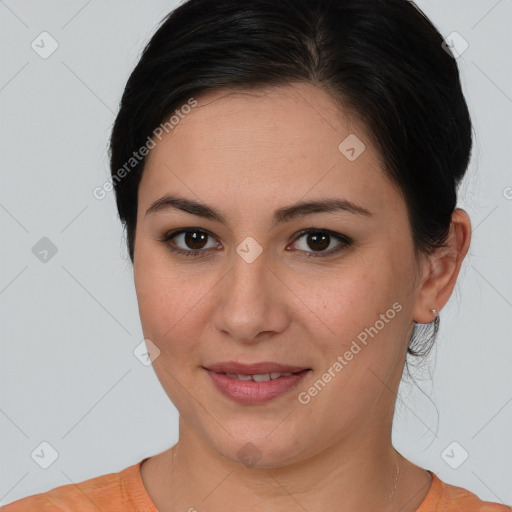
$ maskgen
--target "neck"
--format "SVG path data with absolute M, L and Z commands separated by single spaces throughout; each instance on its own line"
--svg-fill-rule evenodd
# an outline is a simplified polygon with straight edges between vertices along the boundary
M 164 472 L 167 476 L 167 495 L 164 502 L 173 504 L 172 510 L 218 510 L 222 507 L 255 510 L 260 507 L 273 512 L 288 511 L 295 508 L 309 510 L 338 510 L 341 503 L 344 512 L 358 512 L 362 510 L 378 510 L 384 512 L 395 510 L 396 496 L 397 472 L 404 460 L 391 445 L 391 425 L 387 431 L 364 431 L 360 430 L 344 440 L 335 440 L 322 452 L 298 462 L 269 468 L 247 467 L 242 464 L 223 457 L 202 439 L 190 425 L 180 418 L 180 441 L 167 453 Z

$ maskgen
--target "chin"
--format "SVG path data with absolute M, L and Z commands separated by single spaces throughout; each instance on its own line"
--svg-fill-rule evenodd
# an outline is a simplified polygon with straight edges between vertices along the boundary
M 302 436 L 291 436 L 288 429 L 277 429 L 272 432 L 272 428 L 276 426 L 274 421 L 273 427 L 247 428 L 243 435 L 223 435 L 221 439 L 211 439 L 207 442 L 221 455 L 232 462 L 251 468 L 270 469 L 282 467 L 299 461 L 306 456 L 304 447 L 300 444 L 299 439 L 306 440 Z M 266 432 L 271 432 L 269 436 Z

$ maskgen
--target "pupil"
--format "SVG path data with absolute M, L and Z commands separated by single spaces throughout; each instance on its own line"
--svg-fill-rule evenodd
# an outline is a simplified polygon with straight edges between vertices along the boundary
M 198 232 L 189 232 L 191 231 L 185 233 L 185 243 L 192 249 L 200 249 L 204 247 L 206 239 L 208 235 L 206 233 Z
M 325 234 L 326 233 L 323 233 L 319 234 L 310 234 L 308 237 L 308 244 L 313 241 L 313 246 L 310 245 L 311 248 L 315 249 L 325 249 L 329 244 L 329 235 Z

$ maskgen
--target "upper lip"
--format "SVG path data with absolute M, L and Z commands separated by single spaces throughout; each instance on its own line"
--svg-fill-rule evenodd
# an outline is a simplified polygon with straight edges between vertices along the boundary
M 273 373 L 299 372 L 310 368 L 282 364 L 273 362 L 261 362 L 249 364 L 244 364 L 233 361 L 228 361 L 211 364 L 203 367 L 217 373 L 229 373 L 247 375 Z

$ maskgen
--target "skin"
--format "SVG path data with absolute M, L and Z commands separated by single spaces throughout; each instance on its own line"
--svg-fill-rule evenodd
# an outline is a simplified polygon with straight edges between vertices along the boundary
M 415 511 L 428 493 L 432 476 L 397 453 L 391 442 L 392 417 L 413 324 L 433 321 L 432 307 L 439 312 L 449 299 L 470 243 L 471 223 L 464 210 L 455 209 L 447 246 L 433 255 L 415 258 L 405 201 L 383 172 L 379 155 L 362 123 L 342 110 L 324 90 L 303 83 L 248 92 L 216 91 L 197 97 L 199 104 L 150 151 L 139 189 L 134 265 L 134 276 L 143 333 L 161 351 L 152 364 L 162 386 L 179 412 L 179 441 L 173 447 L 144 461 L 140 474 L 149 495 L 161 512 L 195 509 L 200 512 L 224 510 L 309 511 L 337 510 L 342 502 L 344 512 L 388 510 Z M 268 402 L 252 405 L 235 403 L 216 390 L 202 366 L 228 360 L 241 362 L 274 361 L 313 369 L 297 388 Z M 396 302 L 402 308 L 307 405 L 298 402 L 298 394 L 313 385 L 351 345 L 361 331 L 374 324 Z M 273 226 L 273 210 L 302 201 L 323 198 L 347 199 L 371 211 L 371 217 L 344 211 L 313 213 Z M 145 215 L 148 208 L 166 193 L 195 200 L 222 212 L 227 225 L 173 208 Z M 200 247 L 187 245 L 183 235 L 164 243 L 160 240 L 166 233 L 182 228 L 197 228 L 210 234 L 201 248 L 209 256 L 187 257 L 169 251 L 172 242 L 184 251 Z M 333 237 L 327 240 L 322 257 L 306 257 L 319 251 L 300 230 L 325 229 L 351 237 L 353 243 L 345 247 Z M 349 134 L 355 134 L 367 147 L 355 161 L 349 161 L 337 148 Z M 250 264 L 235 251 L 247 237 L 255 238 L 263 252 Z M 236 453 L 250 441 L 261 457 L 252 468 L 242 463 Z M 399 470 L 396 493 L 391 501 L 397 462 Z

